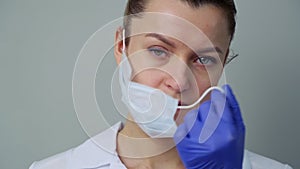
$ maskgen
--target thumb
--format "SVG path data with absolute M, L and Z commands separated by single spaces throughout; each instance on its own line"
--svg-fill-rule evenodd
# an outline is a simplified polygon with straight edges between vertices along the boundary
M 236 98 L 233 93 L 232 88 L 227 84 L 223 86 L 224 92 L 225 90 L 226 98 L 226 99 L 230 108 L 232 111 L 232 115 L 234 122 L 243 122 L 242 116 L 239 105 Z

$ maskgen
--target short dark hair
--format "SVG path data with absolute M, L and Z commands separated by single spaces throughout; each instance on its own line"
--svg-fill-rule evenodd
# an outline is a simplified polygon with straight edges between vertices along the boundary
M 233 0 L 179 0 L 186 3 L 190 6 L 194 8 L 197 8 L 204 5 L 212 5 L 221 9 L 224 11 L 227 17 L 229 28 L 228 26 L 228 30 L 231 36 L 231 40 L 232 40 L 235 32 L 236 22 L 236 15 L 237 11 Z M 144 11 L 146 5 L 149 0 L 128 0 L 126 8 L 124 14 L 125 18 L 124 19 L 124 27 L 126 30 L 126 32 L 129 32 L 129 27 L 131 23 L 130 17 L 125 17 L 127 16 L 140 17 L 139 13 Z M 128 40 L 130 39 L 126 38 L 126 45 L 128 45 Z

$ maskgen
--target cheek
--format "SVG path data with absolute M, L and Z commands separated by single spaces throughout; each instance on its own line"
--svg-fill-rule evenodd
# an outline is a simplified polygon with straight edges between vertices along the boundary
M 182 96 L 183 96 L 183 101 L 187 101 L 185 102 L 191 104 L 193 103 L 200 98 L 200 97 L 206 90 L 212 86 L 217 86 L 221 75 L 221 71 L 216 69 L 215 70 L 215 71 L 209 73 L 205 70 L 200 70 L 202 71 L 197 70 L 197 72 L 193 72 L 193 79 L 191 79 L 191 83 L 189 90 L 185 91 Z M 207 95 L 204 99 L 203 101 L 207 100 L 209 99 L 209 95 Z
M 212 86 L 216 86 L 217 85 L 222 73 L 222 67 L 218 68 L 216 68 L 209 70 L 201 70 L 193 71 L 193 72 L 197 86 L 197 88 L 199 92 L 199 94 L 203 93 L 206 89 Z

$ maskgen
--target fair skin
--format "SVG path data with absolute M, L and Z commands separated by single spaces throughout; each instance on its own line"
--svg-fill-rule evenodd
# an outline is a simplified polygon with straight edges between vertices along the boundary
M 126 49 L 126 53 L 129 58 L 139 51 L 147 51 L 149 55 L 156 55 L 163 57 L 171 52 L 176 59 L 168 59 L 168 65 L 172 65 L 170 69 L 165 67 L 166 72 L 159 69 L 146 69 L 135 74 L 132 80 L 139 83 L 158 89 L 175 98 L 180 100 L 181 104 L 191 104 L 209 87 L 216 84 L 222 72 L 222 66 L 227 56 L 231 38 L 228 32 L 227 25 L 228 24 L 222 10 L 211 5 L 205 5 L 198 8 L 192 8 L 183 2 L 176 0 L 161 1 L 159 0 L 151 0 L 146 6 L 145 12 L 158 12 L 165 13 L 177 16 L 186 20 L 194 25 L 204 33 L 210 41 L 218 50 L 218 56 L 208 52 L 204 56 L 218 57 L 215 62 L 206 62 L 208 58 L 201 58 L 205 60 L 195 59 L 194 51 L 185 44 L 169 36 L 158 36 L 155 34 L 142 34 L 130 37 L 130 41 Z M 121 160 L 127 168 L 143 168 L 160 169 L 171 168 L 178 169 L 184 167 L 179 157 L 172 139 L 151 139 L 142 131 L 129 114 L 128 119 L 123 128 L 118 134 L 117 151 Z M 122 56 L 122 30 L 117 30 L 116 35 L 115 56 L 117 64 L 120 64 Z M 189 110 L 181 111 L 177 110 L 174 119 L 179 126 L 182 122 L 185 115 Z M 132 61 L 132 66 L 134 70 L 138 69 L 139 65 Z M 171 146 L 173 147 L 165 149 L 166 151 L 160 152 L 155 150 L 160 150 Z M 127 138 L 142 138 L 142 140 L 130 139 Z M 199 46 L 196 50 L 205 50 Z M 146 153 L 151 151 L 154 155 L 150 155 Z M 138 19 L 143 20 L 143 17 Z

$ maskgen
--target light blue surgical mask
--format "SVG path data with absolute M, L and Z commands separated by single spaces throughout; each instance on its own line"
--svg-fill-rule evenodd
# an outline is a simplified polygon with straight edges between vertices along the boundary
M 177 126 L 174 120 L 174 116 L 177 109 L 188 109 L 192 108 L 202 101 L 205 96 L 212 90 L 215 89 L 223 91 L 223 89 L 215 86 L 208 88 L 196 102 L 188 106 L 178 106 L 179 100 L 172 97 L 168 95 L 161 91 L 161 90 L 131 81 L 132 71 L 128 58 L 125 51 L 125 33 L 123 30 L 123 47 L 122 62 L 120 63 L 119 76 L 119 81 L 122 93 L 122 100 L 125 104 L 129 110 L 134 120 L 138 125 L 146 134 L 152 138 L 169 138 L 173 136 L 177 128 Z

